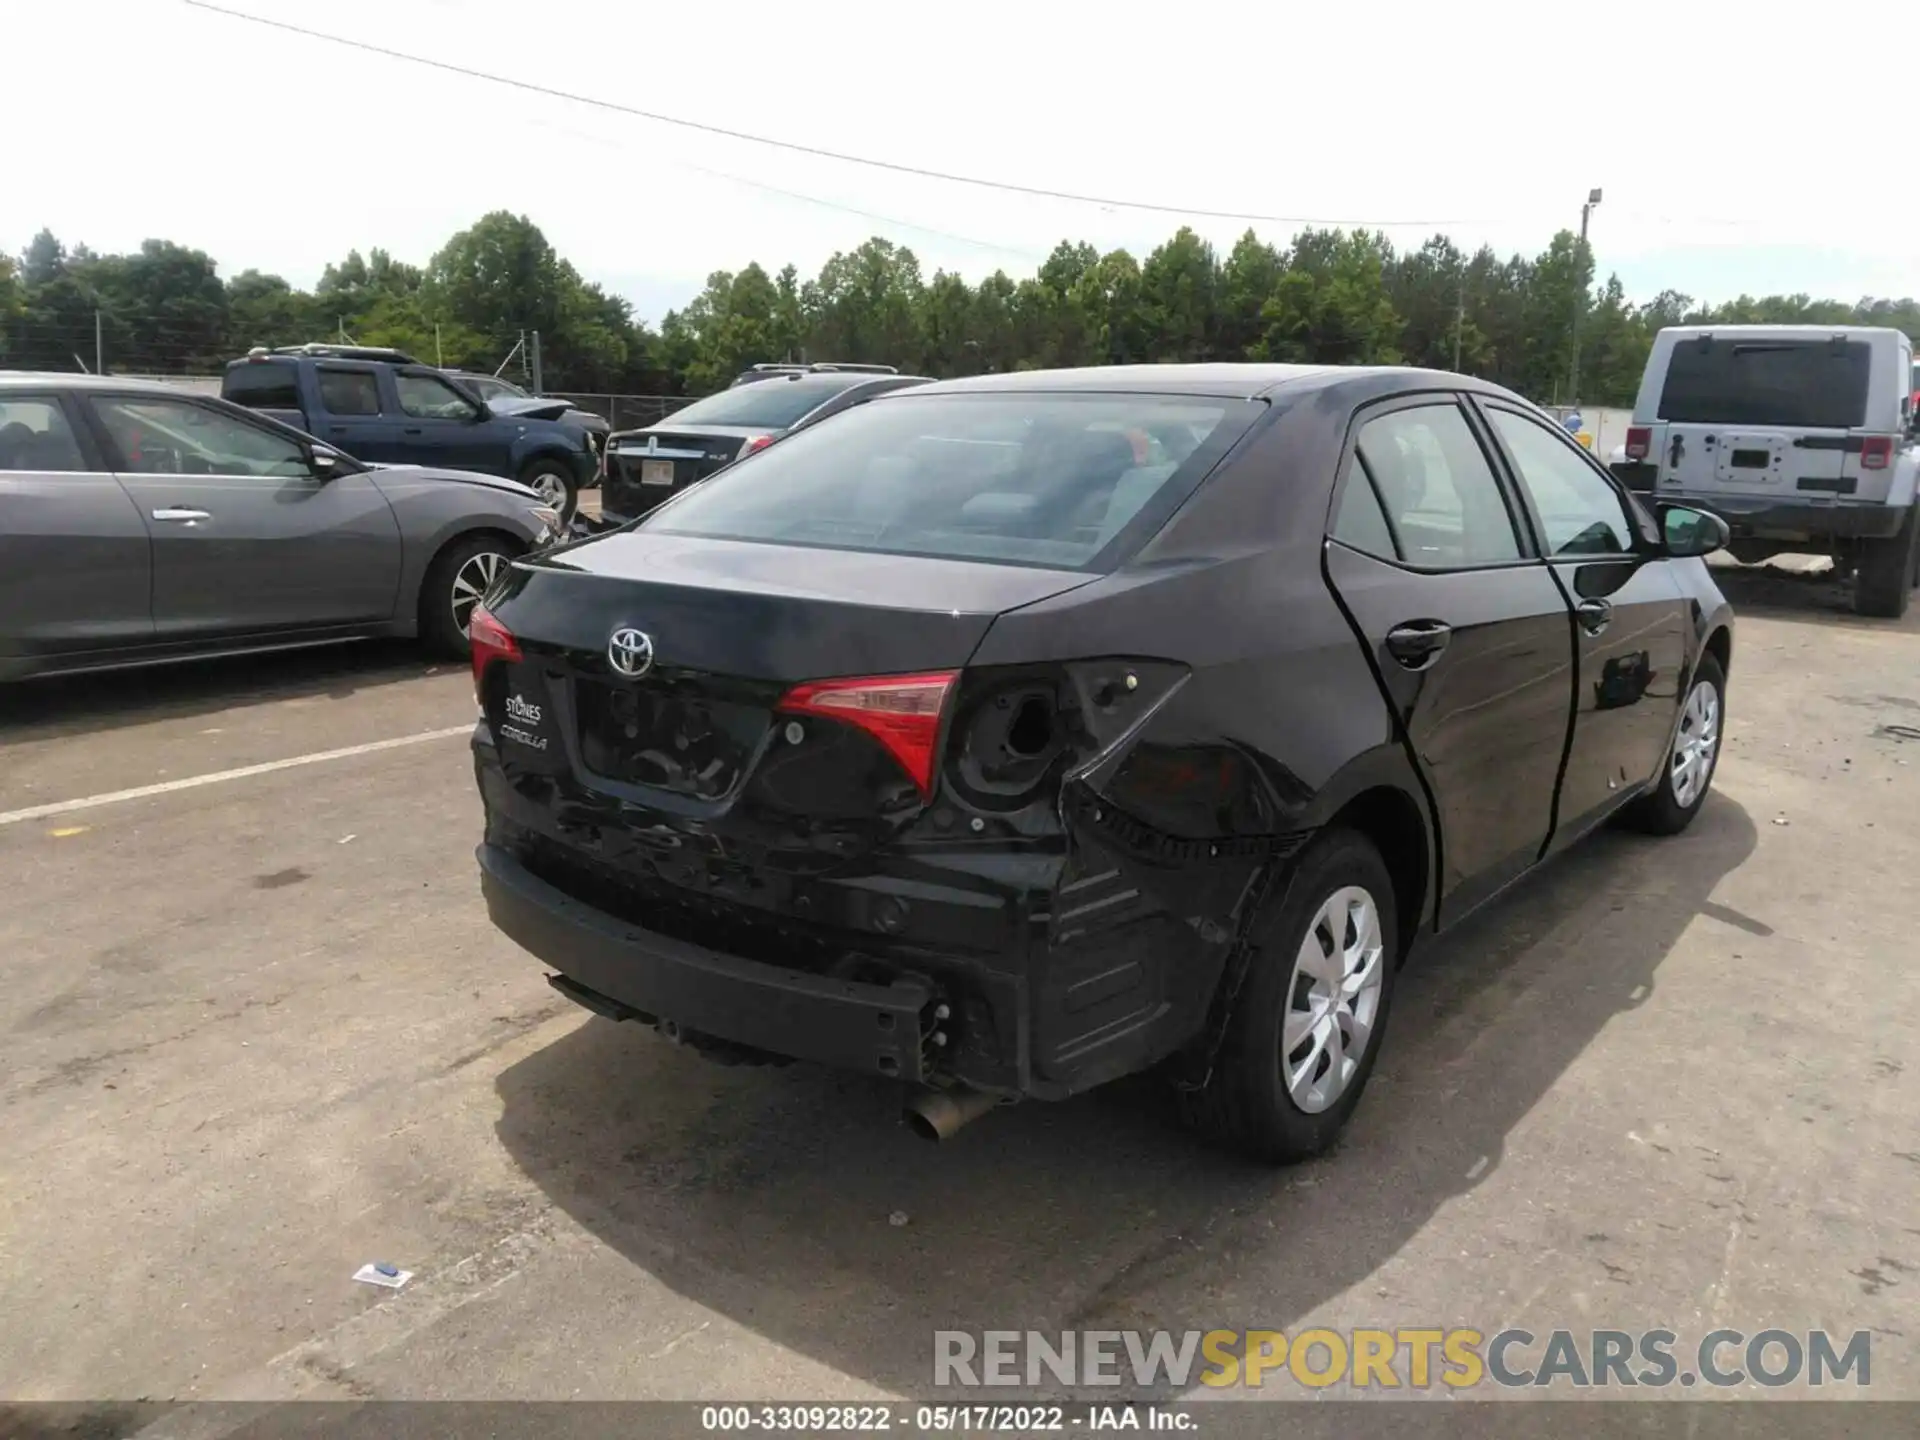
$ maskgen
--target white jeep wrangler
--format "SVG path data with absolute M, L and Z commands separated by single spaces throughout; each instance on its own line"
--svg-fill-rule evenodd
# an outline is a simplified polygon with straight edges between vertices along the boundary
M 1897 329 L 1870 327 L 1770 326 L 1689 326 L 1663 329 L 1656 336 L 1639 391 L 1623 456 L 1610 466 L 1626 486 L 1656 499 L 1717 512 L 1732 528 L 1731 554 L 1747 564 L 1786 552 L 1830 554 L 1838 572 L 1854 576 L 1853 608 L 1864 615 L 1903 616 L 1920 575 L 1920 417 L 1916 417 L 1914 342 Z

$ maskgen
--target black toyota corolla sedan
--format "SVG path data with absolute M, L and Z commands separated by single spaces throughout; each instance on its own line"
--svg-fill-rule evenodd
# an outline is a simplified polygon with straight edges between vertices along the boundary
M 577 1002 L 732 1061 L 805 1059 L 904 1081 L 914 1128 L 939 1137 L 1008 1098 L 1054 1099 L 1162 1063 L 1196 1123 L 1252 1156 L 1283 1161 L 1322 1151 L 1354 1111 L 1381 1045 L 1398 968 L 1419 936 L 1448 927 L 1557 850 L 1614 816 L 1657 834 L 1680 832 L 1703 805 L 1718 754 L 1733 620 L 1701 557 L 1726 541 L 1718 518 L 1672 505 L 1650 514 L 1539 410 L 1499 388 L 1457 375 L 1413 370 L 1214 365 L 1023 373 L 932 384 L 882 397 L 744 460 L 624 530 L 517 562 L 470 626 L 482 719 L 473 746 L 487 820 L 479 861 L 490 915 Z

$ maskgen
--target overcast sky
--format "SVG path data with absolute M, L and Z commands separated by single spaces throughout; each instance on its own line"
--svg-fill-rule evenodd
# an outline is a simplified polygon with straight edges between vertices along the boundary
M 1670 287 L 1704 299 L 1793 290 L 1845 299 L 1920 291 L 1920 191 L 1914 106 L 1899 95 L 1917 36 L 1910 6 L 1843 0 L 1782 10 L 1689 0 L 1605 0 L 1572 10 L 1536 3 L 1299 3 L 833 0 L 714 4 L 552 0 L 219 0 L 225 7 L 597 99 L 865 157 L 1051 190 L 1278 217 L 1253 227 L 1282 243 L 1301 221 L 1374 224 L 1407 247 L 1442 229 L 1464 245 L 1536 253 L 1603 186 L 1591 233 L 1601 272 L 1617 271 L 1636 299 Z M 0 247 L 17 253 L 40 226 L 106 251 L 160 236 L 208 250 L 227 274 L 254 267 L 311 286 L 325 264 L 357 246 L 422 264 L 447 236 L 493 208 L 528 214 L 584 275 L 631 299 L 649 321 L 693 295 L 711 270 L 796 262 L 803 274 L 874 233 L 911 246 L 925 269 L 1027 274 L 1061 237 L 1147 254 L 1183 217 L 1025 196 L 868 168 L 714 136 L 272 30 L 169 0 L 0 0 L 10 152 L 0 187 Z M 1188 223 L 1225 249 L 1247 222 L 1194 217 Z M 1798 75 L 1804 56 L 1826 57 L 1815 80 Z

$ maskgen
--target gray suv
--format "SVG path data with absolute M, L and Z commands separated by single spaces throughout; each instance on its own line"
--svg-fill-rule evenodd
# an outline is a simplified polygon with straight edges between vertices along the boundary
M 468 472 L 365 465 L 293 428 L 229 403 L 160 384 L 71 375 L 0 374 L 0 680 L 377 636 L 417 636 L 448 655 L 464 655 L 471 608 L 518 555 L 556 540 L 560 517 L 534 491 L 515 481 Z

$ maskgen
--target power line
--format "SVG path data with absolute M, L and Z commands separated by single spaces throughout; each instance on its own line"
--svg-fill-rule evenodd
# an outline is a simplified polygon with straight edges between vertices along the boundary
M 1218 210 L 1083 194 L 938 170 L 841 152 L 660 113 L 324 32 L 198 0 L 180 0 L 185 5 L 222 16 L 350 48 L 536 94 L 721 137 L 905 175 L 1021 195 L 1103 207 L 1199 218 L 1317 227 L 1404 227 L 1459 224 L 1455 219 L 1375 219 L 1290 217 L 1259 213 Z

